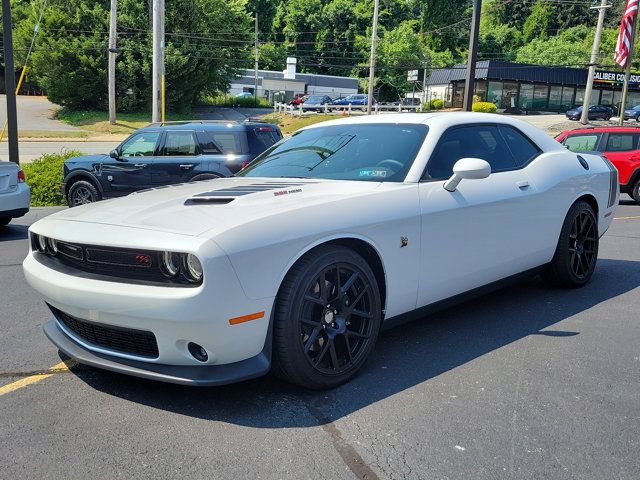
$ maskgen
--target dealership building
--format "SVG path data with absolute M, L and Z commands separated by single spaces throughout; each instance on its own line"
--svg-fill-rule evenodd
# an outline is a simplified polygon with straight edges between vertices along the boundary
M 358 79 L 353 77 L 345 77 L 328 75 L 297 73 L 297 61 L 295 57 L 287 57 L 287 70 L 281 71 L 258 70 L 257 74 L 258 88 L 258 96 L 267 98 L 271 101 L 289 101 L 297 94 L 303 93 L 308 94 L 327 95 L 333 98 L 342 97 L 358 93 Z M 256 71 L 248 68 L 242 75 L 231 82 L 228 92 L 229 95 L 235 95 L 246 92 L 254 94 Z
M 493 60 L 485 60 L 476 62 L 475 83 L 475 93 L 484 101 L 495 103 L 500 110 L 510 109 L 526 111 L 563 112 L 575 105 L 583 105 L 588 69 L 525 64 Z M 423 92 L 426 101 L 439 97 L 452 107 L 462 107 L 465 82 L 466 65 L 458 64 L 451 68 L 433 70 L 427 80 Z M 603 105 L 620 106 L 624 73 L 620 71 L 595 70 L 594 80 L 590 103 L 594 105 Z M 640 75 L 631 74 L 627 102 L 628 107 L 640 104 Z

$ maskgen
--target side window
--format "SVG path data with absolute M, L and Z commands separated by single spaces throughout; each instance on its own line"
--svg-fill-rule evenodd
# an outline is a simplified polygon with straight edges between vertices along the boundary
M 563 142 L 566 148 L 573 152 L 579 152 L 592 151 L 596 150 L 600 138 L 600 134 L 577 134 L 575 135 L 571 135 L 565 138 Z
M 607 142 L 605 150 L 607 152 L 618 152 L 635 150 L 637 147 L 637 135 L 629 133 L 609 133 Z
M 491 166 L 492 173 L 513 169 L 516 167 L 511 154 L 503 140 L 496 126 L 490 125 L 481 125 L 479 126 L 469 126 L 454 128 L 446 131 L 440 139 L 427 165 L 426 178 L 431 179 L 448 179 L 452 174 L 454 164 L 462 158 L 479 158 L 487 161 Z
M 167 131 L 165 138 L 164 145 L 162 149 L 162 155 L 167 156 L 192 156 L 196 154 L 196 143 L 192 132 L 188 131 Z
M 213 137 L 210 132 L 206 131 L 198 131 L 197 136 L 200 144 L 200 148 L 203 154 L 222 154 L 221 147 L 216 144 Z
M 242 149 L 239 143 L 238 135 L 233 133 L 221 132 L 213 132 L 213 139 L 218 146 L 219 144 L 224 153 L 230 153 L 235 154 L 240 153 Z
M 156 144 L 160 135 L 160 132 L 145 132 L 132 135 L 121 147 L 121 156 L 125 157 L 144 156 L 153 156 L 155 152 Z
M 498 127 L 504 138 L 512 154 L 517 167 L 521 167 L 530 161 L 542 151 L 539 148 L 533 144 L 531 140 L 513 127 L 503 125 Z

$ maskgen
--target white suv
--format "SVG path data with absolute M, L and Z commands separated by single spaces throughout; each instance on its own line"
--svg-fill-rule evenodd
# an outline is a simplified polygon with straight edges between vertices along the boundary
M 30 201 L 30 188 L 25 182 L 24 172 L 15 163 L 2 161 L 0 164 L 0 227 L 7 225 L 13 218 L 21 217 L 29 211 Z

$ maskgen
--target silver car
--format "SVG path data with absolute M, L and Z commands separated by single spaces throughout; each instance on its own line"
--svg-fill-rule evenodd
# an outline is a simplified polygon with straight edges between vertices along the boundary
M 7 225 L 13 218 L 17 218 L 23 216 L 29 211 L 30 201 L 30 187 L 26 184 L 24 173 L 19 166 L 11 162 L 0 161 L 0 227 Z

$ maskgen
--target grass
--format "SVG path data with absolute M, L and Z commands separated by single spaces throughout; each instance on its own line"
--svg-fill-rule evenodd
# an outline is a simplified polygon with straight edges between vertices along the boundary
M 41 138 L 58 138 L 62 139 L 67 138 L 87 138 L 89 135 L 89 133 L 85 131 L 63 131 L 41 130 L 19 130 L 18 134 L 20 139 L 30 138 L 34 139 Z
M 256 107 L 261 108 L 268 108 L 272 106 L 266 98 L 262 97 L 257 97 L 257 106 L 255 97 L 241 97 L 218 95 L 209 95 L 201 97 L 200 104 L 204 105 L 224 107 L 231 107 L 252 108 Z
M 91 134 L 128 134 L 151 123 L 151 116 L 149 112 L 131 113 L 119 113 L 116 117 L 116 125 L 109 124 L 108 117 L 108 112 L 100 111 L 73 111 L 63 108 L 56 112 L 56 118 L 61 121 L 67 124 L 78 127 Z M 168 114 L 166 120 L 168 121 L 183 120 L 191 120 L 193 116 L 190 112 L 183 114 Z
M 301 128 L 328 120 L 338 119 L 343 117 L 341 115 L 333 114 L 317 114 L 300 117 L 282 113 L 271 113 L 261 117 L 262 120 L 277 125 L 281 128 L 283 134 L 287 135 L 291 134 Z

